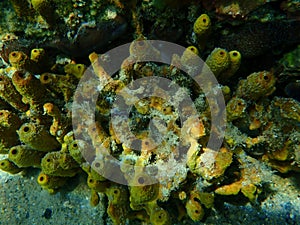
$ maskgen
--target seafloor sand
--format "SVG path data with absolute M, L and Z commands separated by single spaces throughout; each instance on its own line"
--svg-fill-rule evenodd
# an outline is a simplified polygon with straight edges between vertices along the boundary
M 111 223 L 105 212 L 105 203 L 100 203 L 95 209 L 89 205 L 89 197 L 90 193 L 88 188 L 84 183 L 85 176 L 80 177 L 78 183 L 70 183 L 67 190 L 51 195 L 46 191 L 41 189 L 36 182 L 38 171 L 31 171 L 24 175 L 16 175 L 12 176 L 0 171 L 0 192 L 1 212 L 0 225 L 13 224 L 26 224 L 30 225 L 49 224 L 62 225 L 66 224 L 70 225 L 105 224 L 111 224 Z M 268 195 L 265 200 L 261 202 L 260 206 L 253 207 L 249 203 L 244 206 L 237 206 L 227 203 L 217 206 L 209 215 L 204 224 L 270 224 L 274 225 L 291 224 L 300 224 L 300 177 L 299 174 L 290 178 L 283 178 L 276 175 L 271 176 L 274 179 L 269 181 L 269 186 L 274 192 Z M 179 224 L 191 224 L 191 222 L 186 221 Z M 194 223 L 198 225 L 203 223 Z

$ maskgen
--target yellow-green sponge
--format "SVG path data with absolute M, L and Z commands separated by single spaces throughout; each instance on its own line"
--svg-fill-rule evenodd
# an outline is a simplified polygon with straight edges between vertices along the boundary
M 8 158 L 13 162 L 19 167 L 28 167 L 32 166 L 36 167 L 40 167 L 41 160 L 42 158 L 45 154 L 46 153 L 30 149 L 28 146 L 24 145 L 19 145 L 11 148 L 9 152 Z
M 31 148 L 35 150 L 46 152 L 57 150 L 61 147 L 60 143 L 56 140 L 56 138 L 49 133 L 45 126 L 37 124 L 36 124 L 32 122 L 31 123 L 27 123 L 23 124 L 17 132 L 19 134 L 20 140 Z
M 42 160 L 41 164 L 42 170 L 45 174 L 53 176 L 68 177 L 72 177 L 76 175 L 79 171 L 79 166 L 76 162 L 68 153 L 62 152 L 48 152 Z
M 12 162 L 8 159 L 2 159 L 4 160 L 0 160 L 0 169 L 4 171 L 12 174 L 16 174 L 22 171 L 22 169 L 18 167 Z
M 45 189 L 51 193 L 51 194 L 56 192 L 55 191 L 64 185 L 66 184 L 67 178 L 63 177 L 51 176 L 46 174 L 42 172 L 41 172 L 38 177 L 37 180 L 38 184 L 44 189 Z
M 220 74 L 224 71 L 229 68 L 230 64 L 230 58 L 229 54 L 225 49 L 219 48 L 215 48 L 207 58 L 205 62 L 210 69 L 217 78 L 218 78 Z

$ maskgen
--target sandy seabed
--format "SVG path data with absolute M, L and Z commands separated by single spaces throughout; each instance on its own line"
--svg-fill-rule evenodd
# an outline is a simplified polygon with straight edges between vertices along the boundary
M 110 220 L 105 212 L 106 204 L 103 197 L 98 207 L 91 207 L 89 203 L 90 190 L 85 183 L 86 176 L 80 174 L 78 179 L 68 184 L 67 188 L 55 194 L 51 195 L 37 184 L 36 179 L 39 172 L 37 169 L 31 170 L 25 174 L 11 175 L 0 171 L 0 225 L 12 224 L 37 225 L 41 224 L 46 225 L 68 225 L 111 224 Z M 269 182 L 269 187 L 272 193 L 268 194 L 262 202 L 256 206 L 249 204 L 239 206 L 227 203 L 217 206 L 213 209 L 204 222 L 193 223 L 190 221 L 184 221 L 177 224 L 233 224 L 241 224 L 245 225 L 249 224 L 271 224 L 275 225 L 290 224 L 300 224 L 300 174 L 285 178 L 274 174 Z M 129 221 L 128 224 L 140 224 L 135 222 Z

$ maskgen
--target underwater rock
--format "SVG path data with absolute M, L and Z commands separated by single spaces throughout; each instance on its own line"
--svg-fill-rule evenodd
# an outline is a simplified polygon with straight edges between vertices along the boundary
M 30 2 L 29 4 L 28 0 L 10 0 L 11 3 L 14 9 L 14 10 L 19 17 L 26 18 L 31 17 L 33 13 L 33 11 L 30 6 Z
M 280 6 L 282 10 L 286 11 L 288 18 L 293 19 L 299 19 L 300 15 L 300 2 L 297 0 L 286 0 L 282 2 Z
M 270 22 L 261 23 L 257 22 L 246 22 L 245 24 L 235 27 L 229 28 L 229 34 L 225 35 L 220 35 L 216 42 L 217 46 L 227 49 L 228 51 L 235 50 L 239 51 L 243 57 L 247 58 L 251 58 L 256 57 L 268 52 L 279 49 L 284 48 L 300 43 L 300 21 L 272 21 Z
M 55 4 L 52 0 L 31 0 L 31 4 L 33 8 L 37 11 L 48 24 L 51 27 L 57 26 L 58 23 L 59 25 L 59 17 L 54 8 Z
M 111 42 L 122 36 L 126 30 L 127 26 L 127 23 L 122 17 L 118 16 L 112 20 L 104 21 L 97 24 L 93 24 L 87 23 L 81 24 L 73 40 L 69 41 L 70 40 L 56 40 L 49 44 L 49 47 L 52 47 L 62 51 L 66 54 L 75 57 L 83 57 L 88 55 L 94 51 L 99 51 L 103 47 L 107 45 Z
M 299 80 L 297 81 L 288 83 L 285 87 L 284 90 L 286 94 L 290 97 L 291 97 L 299 101 L 300 103 L 300 82 Z
M 215 2 L 216 12 L 217 14 L 229 16 L 235 18 L 242 18 L 246 17 L 249 13 L 268 2 L 275 1 L 277 0 L 254 0 L 250 1 L 236 0 L 220 0 Z

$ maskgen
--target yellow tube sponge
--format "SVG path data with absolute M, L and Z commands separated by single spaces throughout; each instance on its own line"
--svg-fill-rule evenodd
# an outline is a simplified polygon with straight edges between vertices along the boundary
M 218 78 L 221 73 L 229 68 L 230 64 L 230 58 L 229 54 L 225 49 L 219 48 L 215 48 L 207 58 L 205 62 L 210 69 L 217 78 Z
M 64 186 L 67 180 L 67 178 L 63 177 L 51 176 L 46 174 L 42 172 L 41 172 L 38 177 L 37 180 L 38 184 L 44 189 L 45 189 L 51 194 L 55 193 L 57 189 L 58 189 L 63 186 Z
M 30 59 L 35 62 L 38 63 L 43 63 L 43 62 L 45 59 L 45 50 L 41 48 L 37 49 L 32 49 L 31 52 Z
M 41 163 L 42 170 L 45 174 L 53 176 L 67 177 L 71 177 L 75 176 L 78 172 L 79 170 L 79 166 L 76 162 L 68 153 L 58 152 L 51 152 L 46 154 Z
M 124 186 L 118 185 L 114 185 L 108 188 L 107 188 L 106 192 L 105 192 L 107 196 L 110 203 L 115 205 L 118 204 L 127 204 L 128 200 L 129 200 L 128 197 L 129 196 L 128 189 Z
M 106 190 L 109 186 L 109 182 L 104 181 L 95 179 L 94 177 L 89 174 L 88 178 L 87 179 L 87 183 L 88 187 L 96 191 L 96 192 L 100 192 L 102 193 L 106 191 Z
M 20 51 L 14 51 L 9 54 L 9 61 L 11 65 L 17 69 L 21 70 L 22 69 L 28 70 L 30 67 L 30 60 L 29 58 L 24 52 Z
M 65 102 L 68 102 L 72 97 L 76 88 L 75 81 L 76 79 L 73 78 L 73 76 L 67 75 L 59 75 L 51 73 L 43 73 L 42 75 L 41 73 L 40 80 L 41 84 L 42 84 L 53 93 L 58 94 L 62 94 L 64 97 Z
M 14 163 L 7 159 L 2 159 L 4 160 L 0 160 L 0 169 L 4 171 L 12 174 L 16 174 L 22 171 L 22 169 L 16 166 Z
M 247 100 L 252 100 L 254 101 L 272 94 L 275 90 L 275 84 L 276 80 L 272 71 L 263 71 L 259 72 L 256 72 L 251 74 L 245 79 L 240 81 L 236 92 L 236 96 L 240 97 Z
M 84 150 L 92 149 L 92 147 L 88 145 L 85 141 L 81 140 L 75 140 L 68 145 L 68 149 L 70 154 L 79 165 L 84 164 L 82 163 L 86 162 L 86 161 L 84 157 L 89 156 L 88 154 L 84 154 Z
M 18 92 L 23 96 L 22 100 L 25 104 L 29 103 L 31 107 L 31 109 L 37 109 L 37 107 L 40 111 L 42 106 L 43 101 L 47 101 L 50 96 L 46 89 L 37 78 L 33 75 L 29 73 L 26 73 L 22 71 L 17 71 L 12 75 L 12 80 L 13 84 Z
M 192 190 L 190 193 L 190 195 L 189 199 L 186 204 L 186 207 L 187 213 L 189 216 L 193 221 L 197 221 L 201 220 L 204 216 L 205 212 L 205 208 L 208 209 L 213 207 L 214 200 L 214 196 L 212 193 L 200 192 L 196 190 Z
M 15 68 L 19 70 L 25 70 L 34 73 L 38 73 L 42 72 L 44 64 L 41 64 L 41 61 L 35 61 L 28 57 L 24 52 L 20 51 L 14 51 L 9 54 L 9 61 L 11 65 Z
M 45 126 L 37 124 L 30 122 L 32 123 L 27 123 L 23 124 L 17 132 L 20 138 L 20 140 L 31 148 L 35 150 L 46 152 L 57 150 L 61 147 L 60 143 L 55 139 L 55 137 L 50 134 L 47 130 Z
M 237 97 L 234 97 L 227 103 L 226 107 L 226 111 L 227 119 L 228 121 L 232 121 L 242 117 L 245 115 L 245 112 L 247 105 L 245 101 L 245 100 L 242 99 Z
M 55 136 L 60 143 L 63 143 L 63 138 L 69 130 L 70 124 L 69 120 L 63 115 L 57 106 L 52 103 L 47 103 L 43 105 L 44 112 L 48 115 L 52 117 L 53 117 L 52 125 L 50 126 L 50 130 L 49 130 L 51 135 Z
M 200 49 L 204 49 L 206 42 L 211 32 L 211 21 L 208 15 L 207 14 L 203 14 L 199 16 L 195 22 L 193 28 L 193 30 L 197 37 L 197 39 Z
M 226 70 L 220 74 L 220 76 L 219 80 L 224 81 L 228 80 L 231 77 L 236 73 L 240 66 L 242 57 L 239 51 L 234 50 L 229 52 L 230 64 L 230 65 L 227 70 Z
M 201 204 L 197 201 L 193 199 L 189 199 L 186 204 L 186 208 L 188 216 L 194 221 L 199 221 L 203 218 L 205 213 L 203 208 Z
M 160 51 L 155 48 L 149 41 L 144 41 L 146 40 L 142 37 L 133 41 L 130 45 L 129 52 L 130 50 L 130 57 L 132 57 L 138 61 L 142 61 L 146 59 L 146 58 L 157 59 L 157 61 L 160 57 Z
M 30 148 L 25 145 L 19 145 L 11 148 L 9 152 L 8 158 L 13 162 L 19 167 L 28 167 L 32 166 L 36 167 L 40 167 L 41 160 L 45 154 L 45 153 L 30 149 Z
M 196 35 L 200 36 L 205 35 L 208 30 L 210 29 L 211 25 L 211 21 L 208 15 L 206 14 L 201 14 L 197 19 L 194 24 L 193 28 L 193 32 L 194 31 Z
M 186 49 L 183 53 L 181 57 L 181 64 L 187 67 L 188 66 L 198 66 L 198 64 L 199 56 L 198 58 L 199 53 L 198 49 L 194 46 L 190 46 L 186 48 Z
M 171 221 L 168 212 L 162 208 L 158 206 L 154 206 L 156 207 L 151 208 L 150 213 L 150 221 L 152 225 L 170 225 L 171 223 Z
M 94 207 L 98 205 L 100 200 L 99 194 L 94 190 L 91 190 L 90 205 Z
M 10 147 L 11 147 L 19 143 L 18 136 L 16 132 L 17 128 L 18 130 L 21 124 L 21 121 L 17 115 L 7 110 L 0 110 L 0 152 L 7 153 Z
M 85 69 L 86 69 L 84 64 L 70 64 L 72 63 L 65 65 L 64 70 L 66 74 L 70 74 L 74 76 L 80 80 L 83 75 L 85 71 Z
M 13 84 L 11 79 L 8 77 L 4 75 L 0 75 L 0 97 L 10 104 L 12 107 L 20 111 L 24 112 L 28 110 L 28 105 L 22 102 L 22 96 L 16 89 Z
M 151 178 L 144 174 L 139 176 L 135 176 L 135 181 L 130 184 L 131 185 L 130 190 L 130 201 L 133 206 L 143 204 L 154 200 L 158 197 L 159 189 L 159 184 L 157 183 L 152 184 L 148 185 L 147 184 L 152 182 Z

